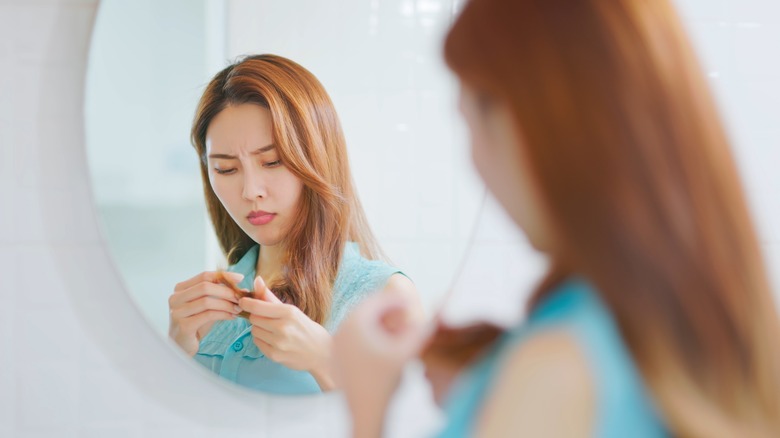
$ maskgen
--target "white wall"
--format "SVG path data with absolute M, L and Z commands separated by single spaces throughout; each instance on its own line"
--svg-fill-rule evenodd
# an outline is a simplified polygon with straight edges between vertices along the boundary
M 119 437 L 285 436 L 340 435 L 345 431 L 339 399 L 326 397 L 305 401 L 261 398 L 221 385 L 190 366 L 144 324 L 130 300 L 119 289 L 120 279 L 110 263 L 97 229 L 87 175 L 82 114 L 85 66 L 89 34 L 97 2 L 72 0 L 8 1 L 0 1 L 0 258 L 0 396 L 0 436 Z M 775 114 L 780 98 L 780 60 L 775 55 L 780 35 L 780 3 L 768 1 L 725 0 L 679 1 L 705 61 L 726 114 L 775 280 L 780 277 L 780 210 L 776 196 L 780 187 L 780 174 L 773 169 L 778 160 L 780 133 Z M 289 421 L 294 408 L 306 411 L 312 422 Z M 403 427 L 403 420 L 393 420 L 395 427 Z M 257 419 L 250 429 L 247 418 Z
M 445 292 L 463 254 L 484 190 L 470 162 L 466 133 L 457 112 L 457 84 L 445 67 L 441 54 L 443 37 L 463 2 L 459 0 L 344 0 L 337 2 L 302 0 L 227 0 L 226 55 L 229 59 L 248 54 L 273 53 L 288 57 L 310 70 L 323 84 L 333 101 L 344 129 L 352 172 L 370 224 L 392 261 L 413 279 L 427 307 L 433 309 Z
M 168 323 L 168 298 L 175 284 L 204 270 L 207 250 L 207 220 L 197 156 L 189 141 L 189 132 L 198 99 L 211 74 L 207 67 L 208 49 L 206 0 L 106 0 L 101 2 L 91 39 L 85 93 L 85 121 L 86 149 L 93 191 L 103 235 L 110 247 L 113 258 L 134 301 L 161 335 L 166 336 Z

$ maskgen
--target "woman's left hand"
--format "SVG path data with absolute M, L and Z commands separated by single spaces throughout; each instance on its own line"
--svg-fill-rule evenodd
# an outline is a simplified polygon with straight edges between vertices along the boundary
M 339 387 L 343 391 L 353 419 L 353 436 L 381 436 L 385 413 L 400 381 L 405 364 L 417 355 L 428 336 L 429 331 L 415 306 L 407 297 L 386 290 L 367 297 L 355 308 L 341 325 L 335 335 L 333 359 L 333 370 Z
M 323 326 L 313 321 L 296 306 L 282 302 L 267 287 L 259 275 L 254 281 L 254 295 L 261 299 L 245 298 L 239 300 L 239 306 L 250 313 L 249 321 L 252 325 L 251 331 L 255 345 L 270 359 L 292 369 L 310 372 L 323 390 L 335 389 L 330 370 L 330 356 L 332 345 L 331 336 Z

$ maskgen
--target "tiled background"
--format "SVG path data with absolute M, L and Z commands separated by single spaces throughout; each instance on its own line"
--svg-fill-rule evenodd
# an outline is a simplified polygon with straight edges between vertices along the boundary
M 342 121 L 356 186 L 373 229 L 392 262 L 414 280 L 429 310 L 433 308 L 443 295 L 462 255 L 484 191 L 470 163 L 467 142 L 456 110 L 454 77 L 445 69 L 440 55 L 442 38 L 453 19 L 455 4 L 433 1 L 376 2 L 349 0 L 336 4 L 310 1 L 144 0 L 102 0 L 96 18 L 88 60 L 85 104 L 86 150 L 99 221 L 117 267 L 137 305 L 161 334 L 168 333 L 167 298 L 174 284 L 219 264 L 221 258 L 206 215 L 197 160 L 188 136 L 196 103 L 208 80 L 229 62 L 247 54 L 274 53 L 289 57 L 313 72 L 327 88 Z
M 345 431 L 343 406 L 337 396 L 306 399 L 271 399 L 219 384 L 179 356 L 143 321 L 137 308 L 119 286 L 120 280 L 98 230 L 86 164 L 83 115 L 85 63 L 97 2 L 86 0 L 0 0 L 0 251 L 0 436 L 124 437 L 279 436 L 342 436 Z M 780 102 L 780 59 L 775 55 L 780 44 L 780 4 L 770 0 L 681 0 L 677 1 L 696 42 L 728 123 L 776 286 L 780 291 L 780 201 L 780 177 L 773 167 L 780 157 L 780 134 L 776 108 Z M 310 12 L 335 25 L 340 17 L 367 23 L 365 39 L 392 31 L 399 44 L 424 29 L 436 16 L 454 10 L 452 1 L 387 1 L 367 0 L 356 9 L 301 8 L 298 2 L 268 2 L 228 1 L 232 7 L 246 7 L 262 18 L 269 8 L 292 20 Z M 418 385 L 405 386 L 390 422 L 392 436 L 409 436 L 427 429 L 425 424 L 414 425 L 412 405 L 425 410 L 425 392 Z M 383 113 L 341 113 L 345 124 L 370 122 Z M 244 51 L 253 34 L 231 36 L 226 43 L 229 50 Z M 421 98 L 409 123 L 425 124 L 430 111 Z M 361 52 L 365 41 L 351 36 L 343 42 L 364 56 L 372 56 L 372 51 Z M 496 260 L 478 259 L 476 271 Z M 228 14 L 227 20 L 249 19 L 253 16 Z M 356 134 L 350 141 L 369 140 L 368 134 Z M 374 216 L 380 233 L 390 229 Z M 414 227 L 428 229 L 422 216 Z M 390 72 L 413 79 L 412 72 Z M 388 102 L 388 111 L 405 106 Z M 367 59 L 367 66 L 384 60 Z M 414 416 L 432 420 L 432 414 Z

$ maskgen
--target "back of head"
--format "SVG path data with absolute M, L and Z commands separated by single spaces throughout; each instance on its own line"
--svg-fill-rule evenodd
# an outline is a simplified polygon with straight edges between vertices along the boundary
M 484 95 L 507 105 L 523 138 L 522 150 L 538 188 L 556 241 L 551 256 L 563 266 L 590 279 L 615 316 L 624 339 L 675 434 L 703 436 L 751 436 L 780 431 L 780 359 L 773 339 L 778 333 L 778 321 L 756 237 L 726 138 L 706 83 L 676 13 L 667 0 L 475 0 L 469 1 L 446 39 L 445 60 L 462 81 Z

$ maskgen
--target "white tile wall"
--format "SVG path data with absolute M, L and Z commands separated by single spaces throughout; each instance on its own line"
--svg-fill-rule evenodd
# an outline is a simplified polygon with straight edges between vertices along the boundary
M 454 2 L 450 0 L 392 1 L 345 0 L 336 5 L 302 0 L 294 0 L 282 3 L 268 0 L 228 0 L 227 55 L 231 59 L 242 54 L 273 53 L 291 58 L 313 72 L 328 90 L 342 121 L 355 182 L 372 228 L 393 262 L 413 279 L 427 306 L 439 301 L 465 249 L 459 242 L 474 219 L 482 188 L 468 159 L 467 137 L 458 135 L 460 123 L 456 108 L 456 82 L 445 67 L 441 55 L 442 38 L 453 19 Z
M 15 320 L 14 315 L 16 311 L 16 295 L 4 291 L 15 291 L 17 287 L 15 272 L 15 252 L 11 246 L 0 246 L 0 295 L 4 303 L 0 308 L 0 352 L 11 352 L 15 345 L 15 337 L 17 330 L 14 325 Z M 16 360 L 0 360 L 0 436 L 10 436 L 16 425 L 16 381 L 15 376 Z M 4 358 L 8 357 L 8 353 L 3 353 Z
M 6 244 L 14 241 L 14 217 L 9 211 L 16 198 L 15 193 L 16 187 L 14 175 L 14 152 L 13 148 L 3 146 L 0 150 L 0 242 Z M 8 145 L 12 144 L 12 138 L 11 133 L 13 124 L 10 120 L 10 99 L 1 94 L 0 95 L 0 113 L 4 108 L 9 108 L 9 114 L 7 119 L 0 119 L 0 144 L 4 145 Z M 0 59 L 0 65 L 8 65 L 8 61 L 9 57 L 4 57 Z M 0 85 L 8 83 L 6 79 L 1 79 Z M 0 87 L 0 93 L 5 90 L 6 92 L 8 87 Z M 0 16 L 4 12 L 0 6 Z M 0 73 L 5 69 L 0 68 Z
M 130 301 L 118 288 L 119 281 L 98 241 L 85 176 L 83 137 L 80 125 L 84 65 L 90 28 L 97 1 L 5 1 L 0 1 L 0 221 L 0 405 L 0 437 L 72 437 L 339 436 L 345 431 L 343 406 L 337 398 L 278 402 L 221 385 L 177 355 L 144 323 Z M 679 0 L 708 70 L 720 73 L 711 78 L 728 120 L 776 285 L 780 286 L 780 238 L 778 234 L 780 174 L 766 163 L 777 163 L 779 133 L 774 116 L 780 84 L 780 59 L 774 55 L 780 40 L 780 3 L 764 0 Z M 452 7 L 450 3 L 400 1 L 393 4 L 366 2 L 349 17 L 365 17 L 365 31 L 379 36 L 388 28 L 400 36 L 427 31 L 424 26 Z M 403 126 L 393 138 L 405 149 L 413 141 L 421 141 L 420 147 L 436 142 L 420 135 L 416 118 L 404 118 L 397 102 L 367 102 L 376 107 L 371 117 L 393 114 Z M 264 23 L 279 26 L 298 16 L 274 1 Z M 403 427 L 411 416 L 399 407 L 390 428 L 396 437 L 417 434 Z M 403 229 L 410 236 L 433 230 L 434 221 L 421 215 Z M 402 391 L 408 399 L 424 406 L 426 393 L 413 384 Z M 415 80 L 413 72 L 396 66 L 400 88 Z M 333 20 L 340 18 L 335 8 L 324 7 L 316 12 Z M 418 8 L 428 16 L 387 19 Z M 388 242 L 388 248 L 404 248 L 403 236 Z M 448 179 L 445 159 L 435 169 Z M 410 53 L 400 52 L 397 59 L 416 60 Z M 360 44 L 361 39 L 350 36 L 342 42 Z M 404 255 L 410 267 L 421 261 Z M 302 44 L 307 34 L 289 44 Z M 324 55 L 333 47 L 318 46 Z M 391 190 L 380 184 L 370 190 Z M 307 415 L 295 418 L 295 409 Z M 142 358 L 132 352 L 146 350 Z

